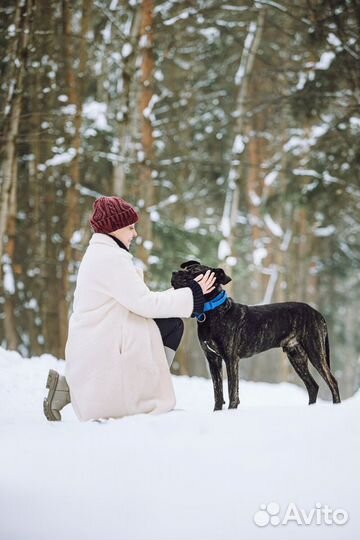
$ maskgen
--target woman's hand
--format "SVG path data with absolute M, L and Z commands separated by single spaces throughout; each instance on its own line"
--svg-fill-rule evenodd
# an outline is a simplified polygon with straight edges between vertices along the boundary
M 198 282 L 202 289 L 203 294 L 206 294 L 210 292 L 215 288 L 214 284 L 216 280 L 216 277 L 214 273 L 209 270 L 207 270 L 205 274 L 201 274 L 194 278 L 194 281 Z

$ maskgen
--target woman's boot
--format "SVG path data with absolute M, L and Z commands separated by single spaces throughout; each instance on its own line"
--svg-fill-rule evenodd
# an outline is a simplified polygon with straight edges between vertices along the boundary
M 61 421 L 61 416 L 60 411 L 68 404 L 71 402 L 70 393 L 66 378 L 54 370 L 50 369 L 48 376 L 46 386 L 49 390 L 47 397 L 44 399 L 43 404 L 44 414 L 49 421 Z
M 169 347 L 165 346 L 164 345 L 165 352 L 169 367 L 170 368 L 174 359 L 174 358 L 176 351 L 175 351 Z

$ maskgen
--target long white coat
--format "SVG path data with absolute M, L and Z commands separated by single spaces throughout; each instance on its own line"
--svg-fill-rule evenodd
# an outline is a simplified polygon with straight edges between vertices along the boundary
M 68 337 L 65 349 L 66 368 L 65 373 L 69 385 L 72 404 L 78 418 L 83 421 L 102 418 L 117 418 L 138 413 L 159 413 L 171 410 L 175 405 L 175 397 L 168 365 L 160 332 L 153 318 L 190 317 L 193 310 L 193 295 L 190 288 L 175 289 L 171 288 L 162 292 L 151 292 L 144 282 L 142 270 L 134 265 L 132 254 L 119 247 L 114 240 L 102 233 L 94 233 L 84 255 L 79 268 L 73 303 L 73 311 L 69 320 Z

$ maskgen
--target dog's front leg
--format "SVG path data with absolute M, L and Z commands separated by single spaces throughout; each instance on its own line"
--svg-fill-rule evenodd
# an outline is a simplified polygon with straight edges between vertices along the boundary
M 223 405 L 225 402 L 223 398 L 222 368 L 222 358 L 213 353 L 209 351 L 206 351 L 206 355 L 208 362 L 211 375 L 213 383 L 215 404 L 214 410 L 221 410 Z
M 239 397 L 239 357 L 235 356 L 229 359 L 225 357 L 224 360 L 226 365 L 228 381 L 229 409 L 236 409 L 240 402 Z

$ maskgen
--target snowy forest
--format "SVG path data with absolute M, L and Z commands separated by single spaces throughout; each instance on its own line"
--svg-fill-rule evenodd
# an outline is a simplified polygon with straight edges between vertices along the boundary
M 360 169 L 360 0 L 86 0 L 2 0 L 0 9 L 1 83 L 0 106 L 1 183 L 0 188 L 0 346 L 28 357 L 49 353 L 63 359 L 77 271 L 92 233 L 88 222 L 94 200 L 101 195 L 120 195 L 137 207 L 141 217 L 136 242 L 130 249 L 143 268 L 146 282 L 152 291 L 169 289 L 171 273 L 190 258 L 225 270 L 233 279 L 225 288 L 236 303 L 253 304 L 289 301 L 305 301 L 322 312 L 329 326 L 332 365 L 343 398 L 353 395 L 360 385 Z M 281 349 L 276 349 L 241 362 L 240 377 L 246 380 L 301 383 Z M 185 319 L 185 333 L 171 373 L 209 377 L 206 361 L 197 341 L 195 319 Z M 324 399 L 328 399 L 327 389 L 321 384 Z

